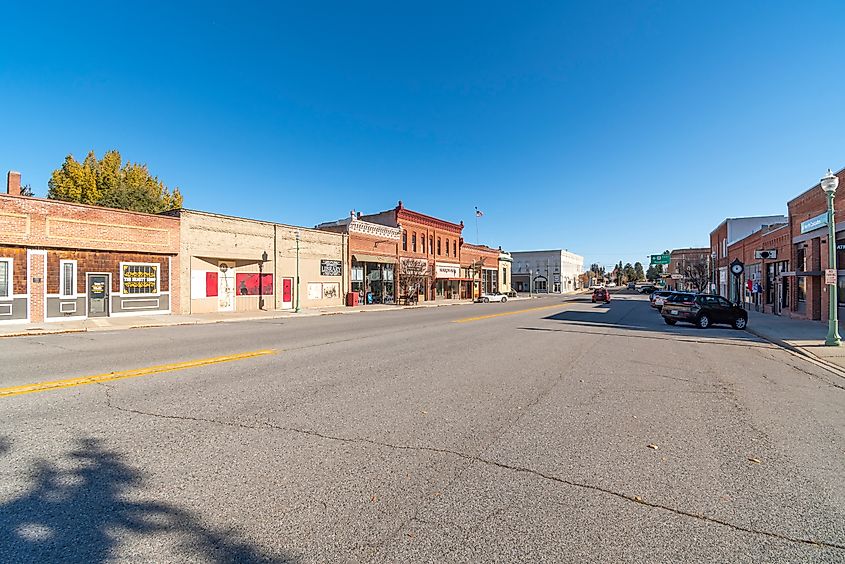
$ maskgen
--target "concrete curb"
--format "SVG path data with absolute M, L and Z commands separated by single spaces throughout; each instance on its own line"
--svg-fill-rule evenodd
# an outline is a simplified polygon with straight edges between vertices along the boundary
M 806 350 L 781 339 L 774 337 L 755 330 L 750 325 L 746 325 L 746 331 L 756 336 L 802 357 L 809 360 L 818 365 L 832 372 L 841 378 L 845 378 L 845 369 L 835 364 L 825 360 Z
M 344 315 L 360 313 L 392 312 L 410 309 L 417 309 L 464 305 L 470 305 L 476 303 L 471 301 L 459 301 L 459 302 L 424 304 L 405 306 L 399 305 L 387 308 L 367 310 L 363 309 L 350 310 L 340 309 L 336 311 L 303 311 L 299 313 L 292 313 L 288 312 L 277 315 L 254 316 L 223 319 L 197 319 L 174 322 L 148 323 L 114 327 L 88 327 L 61 329 L 35 329 L 10 333 L 0 334 L 0 338 L 6 338 L 96 332 L 117 331 L 135 329 L 185 326 L 196 325 L 207 325 L 221 323 L 233 323 L 245 321 L 255 321 L 279 319 L 296 319 L 334 315 Z M 517 301 L 525 301 L 533 299 L 527 297 L 510 298 L 508 302 Z

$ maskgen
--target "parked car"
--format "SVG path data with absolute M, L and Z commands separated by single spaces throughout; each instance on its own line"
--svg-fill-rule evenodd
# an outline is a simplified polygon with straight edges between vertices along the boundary
M 597 288 L 593 293 L 591 298 L 593 303 L 601 302 L 608 303 L 612 300 L 611 299 L 610 292 L 605 288 Z
M 477 301 L 482 303 L 499 302 L 503 303 L 507 302 L 507 295 L 499 292 L 493 292 L 491 293 L 482 293 Z
M 650 303 L 651 307 L 655 308 L 659 311 L 663 305 L 665 300 L 673 292 L 666 290 L 657 290 L 650 294 Z
M 739 330 L 746 328 L 748 316 L 746 311 L 739 306 L 718 295 L 706 294 L 686 295 L 665 303 L 661 312 L 665 322 L 670 325 L 674 325 L 679 321 L 692 323 L 701 328 L 706 328 L 714 324 L 728 324 Z M 687 296 L 692 296 L 690 300 Z
M 649 295 L 658 289 L 657 287 L 651 284 L 649 284 L 641 287 L 639 290 L 641 293 Z
M 634 282 L 629 282 L 627 285 L 627 289 L 635 290 L 636 288 L 636 283 Z

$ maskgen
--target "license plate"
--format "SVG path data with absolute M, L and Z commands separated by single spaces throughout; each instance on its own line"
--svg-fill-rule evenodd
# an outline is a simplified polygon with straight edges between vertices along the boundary
M 678 314 L 678 310 L 671 310 L 670 313 L 672 315 L 676 315 Z

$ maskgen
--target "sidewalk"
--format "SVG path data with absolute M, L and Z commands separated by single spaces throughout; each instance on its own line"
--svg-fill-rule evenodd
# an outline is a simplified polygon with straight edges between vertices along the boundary
M 747 331 L 757 336 L 802 355 L 813 359 L 845 376 L 845 344 L 840 347 L 830 347 L 823 345 L 829 328 L 825 322 L 801 320 L 749 311 Z M 839 335 L 843 335 L 843 325 L 840 321 Z
M 469 300 L 447 300 L 413 305 L 386 305 L 376 304 L 356 307 L 338 306 L 304 309 L 297 313 L 290 310 L 253 311 L 245 312 L 218 312 L 188 315 L 157 315 L 121 317 L 93 318 L 81 320 L 53 322 L 36 324 L 12 324 L 0 326 L 0 338 L 33 335 L 119 330 L 125 329 L 206 324 L 286 318 L 298 318 L 342 314 L 385 311 L 396 311 L 406 309 L 441 307 L 452 305 L 465 305 L 475 303 Z M 508 301 L 528 300 L 528 297 L 514 297 Z

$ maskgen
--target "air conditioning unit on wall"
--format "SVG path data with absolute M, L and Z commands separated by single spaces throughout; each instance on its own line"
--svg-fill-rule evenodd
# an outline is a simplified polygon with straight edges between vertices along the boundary
M 777 250 L 756 250 L 754 256 L 757 259 L 777 259 Z

